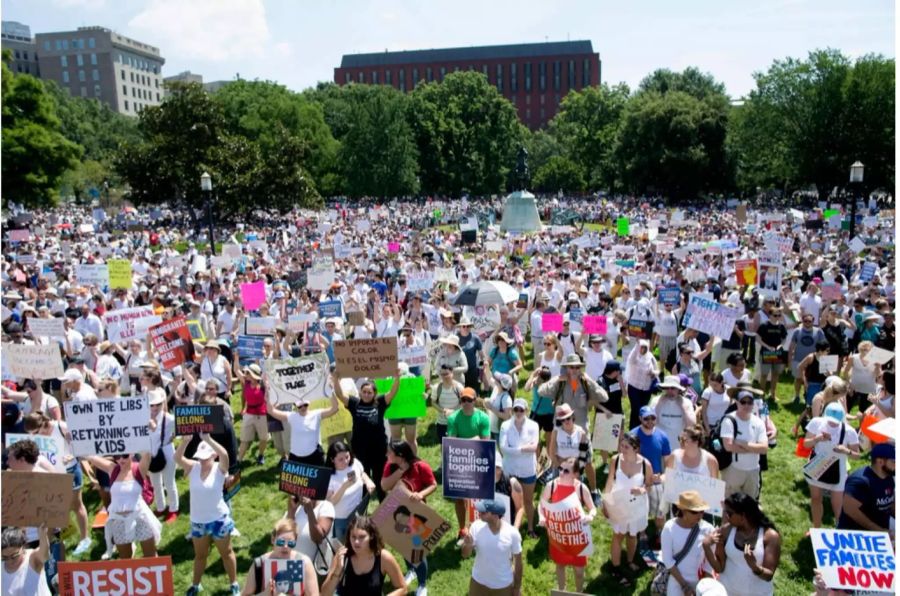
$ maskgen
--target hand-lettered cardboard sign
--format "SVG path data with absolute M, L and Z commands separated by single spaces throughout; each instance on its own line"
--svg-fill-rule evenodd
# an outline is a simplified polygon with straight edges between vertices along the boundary
M 149 452 L 151 448 L 151 440 L 149 428 L 150 412 L 147 396 L 124 397 L 78 401 L 71 401 L 64 404 L 67 424 L 72 438 L 71 442 L 74 455 L 80 457 L 95 455 L 135 454 Z
M 46 523 L 49 528 L 66 528 L 69 523 L 69 508 L 71 503 L 73 476 L 69 474 L 30 472 L 21 471 L 2 471 L 2 526 L 34 527 Z
M 888 533 L 856 530 L 842 530 L 818 528 L 811 528 L 812 547 L 817 569 L 821 574 L 826 586 L 836 590 L 895 593 L 896 575 L 895 551 Z
M 336 370 L 339 377 L 360 378 L 375 378 L 391 376 L 397 373 L 398 361 L 397 337 L 383 337 L 381 338 L 346 340 L 335 340 L 334 345 L 334 351 Z
M 414 501 L 409 498 L 408 491 L 399 485 L 392 492 L 388 494 L 376 511 L 372 515 L 372 520 L 379 529 L 385 543 L 393 547 L 408 561 L 416 563 L 432 552 L 443 537 L 451 531 L 451 525 L 435 511 L 420 501 Z
M 302 398 L 311 401 L 325 396 L 325 386 L 329 368 L 329 361 L 326 353 L 320 353 L 301 357 L 276 360 L 268 359 L 263 361 L 267 394 L 275 397 L 274 402 L 279 405 L 295 403 Z
M 2 346 L 4 361 L 13 375 L 21 379 L 31 378 L 36 379 L 54 379 L 62 376 L 64 371 L 59 346 L 56 342 L 48 345 L 35 345 L 7 343 Z

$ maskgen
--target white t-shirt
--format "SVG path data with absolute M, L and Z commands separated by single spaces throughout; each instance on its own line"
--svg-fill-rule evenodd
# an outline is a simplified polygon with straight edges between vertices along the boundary
M 472 578 L 480 584 L 494 590 L 504 588 L 511 585 L 514 580 L 513 557 L 522 552 L 521 537 L 518 531 L 508 523 L 503 522 L 496 536 L 485 521 L 477 520 L 471 526 L 469 531 L 473 538 L 476 555 L 472 571 Z
M 344 493 L 340 501 L 334 505 L 335 515 L 336 519 L 344 519 L 349 517 L 362 501 L 364 487 L 362 478 L 364 473 L 362 465 L 358 459 L 354 459 L 353 463 L 343 470 L 335 471 L 330 478 L 328 489 L 329 493 L 336 493 L 345 482 L 349 473 L 354 470 L 356 474 L 356 480 Z
M 82 382 L 80 387 L 76 393 L 71 396 L 72 401 L 78 401 L 97 400 L 97 395 L 93 388 L 85 382 Z
M 760 417 L 753 415 L 746 422 L 735 414 L 734 418 L 737 422 L 738 430 L 737 442 L 745 444 L 750 443 L 759 443 L 768 442 L 764 423 Z M 732 466 L 739 470 L 750 471 L 759 469 L 759 453 L 742 453 L 733 455 Z M 734 432 L 734 425 L 727 421 L 722 421 L 720 435 L 724 442 L 725 438 L 735 439 Z
M 500 419 L 496 412 L 498 410 L 512 409 L 512 399 L 508 391 L 495 387 L 491 396 L 486 403 L 490 405 L 488 412 L 491 424 L 491 433 L 500 433 Z
M 193 466 L 189 475 L 190 499 L 190 522 L 195 523 L 210 523 L 221 519 L 229 513 L 228 506 L 224 499 L 223 490 L 225 477 L 217 463 L 204 480 L 201 476 L 201 464 L 197 463 Z
M 713 570 L 705 557 L 702 545 L 704 537 L 714 530 L 711 524 L 701 519 L 699 523 L 700 530 L 687 554 L 678 565 L 679 571 L 688 583 L 696 584 L 698 577 L 698 573 L 701 568 L 711 574 Z M 675 555 L 681 552 L 690 534 L 691 529 L 681 527 L 674 518 L 666 522 L 661 534 L 662 560 L 668 569 L 675 564 Z M 670 576 L 669 583 L 675 582 L 674 577 Z
M 834 448 L 841 444 L 848 446 L 853 445 L 857 445 L 859 442 L 858 432 L 848 424 L 844 424 L 845 428 L 843 442 L 839 442 L 841 438 L 841 425 L 833 426 L 828 423 L 828 419 L 824 416 L 811 419 L 807 426 L 807 433 L 811 433 L 817 435 L 823 432 L 830 434 L 830 439 L 826 441 L 821 441 L 815 445 L 814 450 L 816 454 L 829 453 L 833 453 Z
M 295 550 L 305 555 L 314 561 L 317 551 L 317 544 L 311 540 L 309 529 L 309 521 L 305 509 L 301 506 L 299 506 L 295 515 L 295 520 L 298 527 L 299 534 Z M 317 503 L 314 509 L 314 513 L 317 520 L 324 518 L 331 518 L 332 520 L 336 517 L 334 507 L 328 500 L 324 500 Z
M 292 454 L 301 457 L 306 456 L 315 451 L 319 444 L 319 436 L 323 410 L 315 410 L 307 413 L 307 416 L 302 416 L 296 411 L 290 413 L 287 421 L 290 427 L 290 435 L 291 443 L 290 450 Z
M 707 401 L 706 413 L 708 422 L 710 426 L 714 426 L 724 415 L 731 402 L 730 398 L 724 392 L 720 393 L 715 392 L 711 387 L 707 387 L 701 396 L 701 400 Z

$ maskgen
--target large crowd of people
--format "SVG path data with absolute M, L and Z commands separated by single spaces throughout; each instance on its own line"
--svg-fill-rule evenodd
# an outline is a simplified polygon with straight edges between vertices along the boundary
M 893 212 L 864 204 L 853 239 L 824 205 L 798 210 L 722 203 L 668 209 L 654 200 L 589 198 L 539 201 L 539 212 L 548 223 L 555 209 L 568 209 L 601 226 L 548 226 L 534 234 L 512 234 L 484 225 L 473 238 L 456 225 L 471 212 L 502 214 L 500 200 L 406 201 L 359 205 L 332 204 L 324 211 L 260 217 L 219 229 L 217 240 L 237 249 L 213 257 L 204 236 L 167 209 L 61 209 L 7 213 L 2 266 L 2 344 L 57 345 L 64 372 L 59 378 L 18 378 L 2 358 L 3 433 L 55 436 L 66 446 L 62 463 L 73 479 L 71 504 L 78 544 L 66 554 L 57 527 L 2 528 L 3 595 L 44 595 L 56 590 L 55 561 L 88 558 L 93 549 L 91 526 L 104 528 L 104 558 L 152 557 L 189 498 L 193 569 L 188 595 L 200 593 L 211 544 L 219 552 L 233 595 L 289 592 L 263 572 L 272 560 L 298 561 L 304 594 L 392 594 L 427 595 L 428 558 L 405 559 L 389 549 L 371 515 L 388 492 L 401 489 L 414 501 L 438 500 L 440 471 L 419 456 L 425 418 L 384 418 L 403 376 L 424 376 L 436 436 L 497 442 L 495 499 L 454 502 L 456 543 L 463 558 L 474 555 L 469 595 L 532 595 L 523 579 L 523 553 L 544 538 L 540 508 L 576 496 L 586 526 L 609 525 L 612 551 L 577 557 L 549 546 L 558 588 L 581 591 L 607 558 L 614 581 L 629 590 L 655 557 L 664 569 L 653 578 L 654 593 L 767 595 L 776 587 L 783 539 L 761 497 L 772 448 L 794 449 L 810 458 L 833 453 L 835 463 L 814 478 L 808 477 L 810 526 L 894 532 L 894 440 L 865 432 L 870 425 L 895 416 L 895 244 Z M 265 361 L 322 353 L 335 364 L 335 340 L 397 337 L 401 355 L 423 347 L 428 362 L 400 363 L 390 387 L 379 392 L 373 379 L 347 379 L 328 372 L 324 394 L 283 407 L 277 403 L 265 374 Z M 326 499 L 285 496 L 284 512 L 249 569 L 239 569 L 231 541 L 246 521 L 233 512 L 233 489 L 242 469 L 265 465 L 270 444 L 280 459 L 332 469 Z M 75 457 L 65 417 L 65 403 L 146 395 L 150 409 L 150 452 Z M 196 331 L 193 357 L 167 369 L 148 337 L 111 342 L 104 314 L 147 305 L 165 321 L 181 315 Z M 185 404 L 225 405 L 224 431 L 176 438 L 173 408 Z M 739 312 L 728 337 L 716 337 L 690 320 L 692 295 Z M 665 497 L 665 476 L 677 471 L 723 480 L 724 502 L 711 504 L 696 490 Z M 79 266 L 128 259 L 132 275 L 130 289 L 78 278 Z M 518 299 L 472 307 L 456 303 L 464 288 L 488 280 L 512 286 Z M 54 472 L 32 440 L 19 440 L 4 450 L 5 469 Z M 254 317 L 275 317 L 276 325 L 262 341 L 262 356 L 242 354 L 238 339 Z M 615 450 L 599 450 L 591 444 L 597 417 L 625 416 Z M 352 419 L 352 431 L 320 442 L 322 424 L 344 409 Z M 324 289 L 310 289 L 311 273 L 324 254 L 334 259 L 333 276 Z M 265 300 L 252 310 L 243 306 L 241 286 L 262 281 Z M 627 518 L 606 497 L 625 493 L 646 509 Z M 792 428 L 777 428 L 770 411 L 793 405 L 800 414 Z M 34 332 L 36 319 L 61 319 L 65 335 L 50 338 Z M 761 270 L 751 284 L 739 279 L 738 262 L 752 260 Z M 319 304 L 339 300 L 340 316 L 318 318 Z M 605 332 L 585 331 L 585 316 L 605 316 Z M 96 490 L 101 508 L 88 512 L 83 494 Z M 562 314 L 561 328 L 549 330 L 545 314 Z M 176 479 L 179 468 L 190 488 L 180 496 Z M 290 321 L 307 314 L 300 329 Z

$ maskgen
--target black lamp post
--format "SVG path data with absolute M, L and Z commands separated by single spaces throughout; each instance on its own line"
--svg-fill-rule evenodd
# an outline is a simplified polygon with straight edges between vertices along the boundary
M 212 255 L 215 256 L 215 249 L 214 230 L 212 212 L 213 197 L 212 192 L 213 188 L 212 185 L 211 176 L 205 171 L 201 176 L 200 180 L 201 184 L 201 189 L 204 193 L 208 224 L 209 238 L 209 245 Z
M 858 160 L 851 165 L 850 172 L 851 194 L 851 206 L 849 232 L 849 239 L 852 240 L 855 235 L 856 217 L 858 197 L 862 188 L 864 173 L 864 165 Z

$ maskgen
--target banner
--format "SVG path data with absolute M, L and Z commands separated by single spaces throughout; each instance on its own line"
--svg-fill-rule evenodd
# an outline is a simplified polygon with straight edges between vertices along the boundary
M 240 293 L 243 306 L 247 311 L 253 311 L 258 309 L 266 301 L 265 285 L 265 281 L 258 281 L 253 283 L 246 283 L 240 284 Z
M 109 289 L 132 289 L 132 264 L 130 260 L 124 259 L 111 259 L 107 261 L 109 277 Z
M 101 595 L 110 596 L 152 596 L 175 593 L 173 581 L 172 560 L 170 556 L 101 561 L 58 562 L 60 595 L 65 596 Z
M 209 434 L 225 432 L 224 410 L 222 405 L 176 405 L 174 409 L 175 425 L 175 435 L 181 436 L 205 433 Z
M 673 469 L 667 469 L 665 474 L 664 493 L 665 500 L 670 503 L 677 503 L 678 497 L 683 491 L 696 490 L 709 505 L 709 513 L 717 517 L 722 517 L 722 506 L 725 496 L 726 483 L 718 479 Z
M 66 338 L 65 329 L 64 318 L 60 317 L 53 317 L 49 318 L 27 318 L 27 326 L 33 337 L 62 338 Z
M 425 399 L 425 377 L 402 377 L 397 392 L 385 413 L 385 419 L 412 418 L 425 418 L 427 411 L 427 405 Z M 392 386 L 393 378 L 375 379 L 376 394 L 386 394 Z
M 544 333 L 551 332 L 563 332 L 563 313 L 555 313 L 543 312 L 541 319 L 541 328 Z
M 247 335 L 258 336 L 269 336 L 274 335 L 277 322 L 277 317 L 273 316 L 257 317 L 251 317 L 244 318 L 245 324 L 245 331 Z
M 848 591 L 849 593 L 872 592 L 896 593 L 895 586 L 896 561 L 895 552 L 888 533 L 856 530 L 844 530 L 817 528 L 811 528 L 810 534 L 816 566 L 828 588 Z
M 735 261 L 736 277 L 738 287 L 739 286 L 758 285 L 759 275 L 759 267 L 757 259 L 741 259 Z
M 607 319 L 605 315 L 585 315 L 582 321 L 583 327 L 583 332 L 589 334 L 593 334 L 606 335 L 607 331 Z
M 342 319 L 343 317 L 343 303 L 339 300 L 330 300 L 328 301 L 320 302 L 318 306 L 319 319 L 332 318 L 332 317 Z
M 658 299 L 660 304 L 664 305 L 668 304 L 676 307 L 680 306 L 681 300 L 681 290 L 678 288 L 662 288 L 658 290 Z
M 371 516 L 374 523 L 378 528 L 385 543 L 395 549 L 408 561 L 418 564 L 426 556 L 432 553 L 442 538 L 451 531 L 451 525 L 436 512 L 423 502 L 411 500 L 403 487 L 399 486 L 389 493 Z
M 71 436 L 72 449 L 75 456 L 131 454 L 149 452 L 151 448 L 149 425 L 150 414 L 147 396 L 124 396 L 120 398 L 102 399 L 64 403 L 65 417 Z
M 279 490 L 298 497 L 305 497 L 317 500 L 324 500 L 327 495 L 329 482 L 332 472 L 329 468 L 321 467 L 284 460 L 281 464 L 279 478 Z
M 246 366 L 254 362 L 258 363 L 264 356 L 264 347 L 265 337 L 246 335 L 239 335 L 237 339 L 237 349 L 239 357 L 239 365 Z
M 134 339 L 142 339 L 146 337 L 151 327 L 162 322 L 161 316 L 155 314 L 152 306 L 139 306 L 131 308 L 119 309 L 105 312 L 102 318 L 107 330 L 109 341 L 114 343 L 125 342 Z
M 336 371 L 340 378 L 369 378 L 393 376 L 397 373 L 398 361 L 397 337 L 382 337 L 382 338 L 347 340 L 336 340 L 333 345 Z
M 598 412 L 595 416 L 592 437 L 592 444 L 593 448 L 611 453 L 617 453 L 624 418 L 622 414 L 614 414 L 609 419 L 603 412 Z
M 319 253 L 314 258 L 308 272 L 308 287 L 312 290 L 318 290 L 327 291 L 335 279 L 334 260 L 331 255 L 324 253 Z
M 593 552 L 593 547 L 590 526 L 581 522 L 583 511 L 578 493 L 572 493 L 564 499 L 554 503 L 540 502 L 540 516 L 544 521 L 544 525 L 547 532 L 549 547 L 570 556 L 590 556 Z
M 194 357 L 194 349 L 193 342 L 183 316 L 180 316 L 150 327 L 149 331 L 152 343 L 159 356 L 162 367 L 169 371 L 185 362 L 192 362 Z
M 76 266 L 76 276 L 78 285 L 86 287 L 95 286 L 101 289 L 107 288 L 109 283 L 109 274 L 107 265 L 103 264 L 80 264 Z
M 496 441 L 490 440 L 463 439 L 444 437 L 442 441 L 442 485 L 444 498 L 453 499 L 467 498 L 482 499 L 494 499 Z
M 4 363 L 9 369 L 12 375 L 20 379 L 55 379 L 62 376 L 64 371 L 59 345 L 54 342 L 48 345 L 33 345 L 6 343 L 2 345 Z
M 18 471 L 2 471 L 2 526 L 33 527 L 46 523 L 48 528 L 67 528 L 70 522 L 69 513 L 72 496 L 73 475 L 67 474 Z
M 64 442 L 59 436 L 48 436 L 37 434 L 24 434 L 8 433 L 5 437 L 5 446 L 8 447 L 22 440 L 30 440 L 36 443 L 39 449 L 40 455 L 47 459 L 58 473 L 66 473 L 66 466 L 68 462 L 63 461 L 65 453 L 64 448 Z
M 701 332 L 724 339 L 729 339 L 733 333 L 735 323 L 741 314 L 739 310 L 692 294 L 689 301 L 683 321 L 684 326 L 695 329 Z
M 268 359 L 263 361 L 263 367 L 266 378 L 266 390 L 269 395 L 274 395 L 276 405 L 292 404 L 303 398 L 311 401 L 325 395 L 325 386 L 330 364 L 327 355 L 323 352 L 302 357 L 276 360 Z

